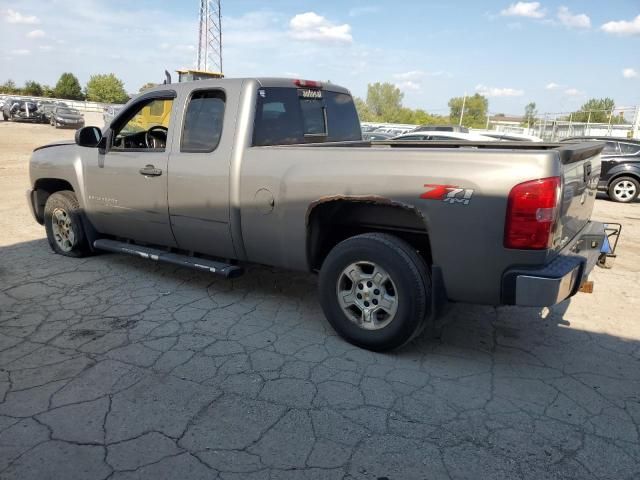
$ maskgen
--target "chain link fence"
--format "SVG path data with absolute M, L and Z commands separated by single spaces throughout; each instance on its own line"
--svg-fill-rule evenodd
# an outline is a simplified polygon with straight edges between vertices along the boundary
M 539 137 L 546 141 L 555 142 L 569 137 L 590 136 L 605 136 L 634 139 L 640 139 L 640 106 L 614 108 L 613 110 L 598 110 L 579 112 L 569 112 L 545 113 L 526 123 L 503 121 L 493 119 L 488 122 L 488 128 L 507 133 L 516 133 L 532 135 Z

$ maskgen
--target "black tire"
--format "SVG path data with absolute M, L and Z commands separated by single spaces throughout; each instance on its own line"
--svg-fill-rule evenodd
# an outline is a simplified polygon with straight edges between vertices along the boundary
M 2 117 L 3 115 L 3 120 L 6 121 L 8 120 L 8 115 L 7 117 L 6 113 L 3 112 Z
M 332 249 L 322 265 L 319 278 L 319 292 L 321 304 L 326 317 L 338 334 L 354 345 L 374 351 L 386 351 L 401 347 L 422 332 L 430 316 L 431 304 L 431 279 L 429 270 L 423 259 L 410 244 L 392 235 L 379 233 L 367 233 L 350 238 L 340 243 Z M 384 269 L 392 280 L 397 298 L 397 309 L 389 324 L 377 330 L 369 330 L 361 327 L 354 321 L 350 319 L 340 305 L 337 289 L 344 270 L 352 264 L 359 262 L 370 262 Z
M 90 250 L 83 226 L 82 222 L 80 206 L 75 195 L 72 191 L 59 191 L 49 196 L 45 205 L 44 214 L 45 227 L 48 241 L 51 248 L 55 253 L 66 256 L 77 258 L 85 256 L 89 254 Z M 72 230 L 73 234 L 72 242 L 68 239 L 72 237 L 68 235 L 67 242 L 64 249 L 61 245 L 64 241 L 63 237 L 57 236 L 54 230 L 54 213 L 59 214 L 64 214 L 69 221 L 68 229 Z
M 640 183 L 636 178 L 628 176 L 621 176 L 623 177 L 618 177 L 611 181 L 608 188 L 608 194 L 611 200 L 621 203 L 631 203 L 637 198 L 640 193 Z M 622 189 L 624 185 L 630 187 Z M 632 192 L 629 188 L 633 189 Z

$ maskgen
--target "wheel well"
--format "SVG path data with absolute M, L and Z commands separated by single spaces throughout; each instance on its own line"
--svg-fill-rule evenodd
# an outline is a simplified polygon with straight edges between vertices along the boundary
M 621 172 L 614 174 L 607 184 L 607 188 L 617 179 L 621 177 L 631 177 L 635 179 L 636 181 L 640 182 L 640 174 L 636 172 Z
M 38 222 L 43 223 L 44 221 L 44 209 L 46 202 L 50 195 L 56 192 L 65 190 L 74 191 L 73 187 L 68 181 L 60 179 L 50 178 L 43 178 L 36 181 L 34 186 L 35 194 L 35 203 L 34 208 Z
M 430 241 L 425 220 L 414 207 L 392 202 L 385 199 L 336 199 L 319 202 L 313 205 L 308 215 L 307 232 L 307 254 L 310 270 L 319 270 L 326 257 L 333 247 L 347 238 L 364 233 L 375 232 L 383 232 L 392 234 L 404 240 L 414 247 L 425 260 L 428 265 L 432 264 Z

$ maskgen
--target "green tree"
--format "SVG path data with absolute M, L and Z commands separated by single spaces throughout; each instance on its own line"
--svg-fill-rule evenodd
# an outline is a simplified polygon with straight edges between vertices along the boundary
M 43 90 L 42 96 L 51 98 L 55 96 L 54 91 L 54 89 L 48 85 L 46 85 L 46 84 L 42 86 L 42 90 Z
M 450 99 L 448 103 L 450 110 L 450 114 L 449 119 L 451 123 L 458 124 L 463 113 L 462 125 L 474 128 L 485 128 L 487 120 L 488 106 L 488 99 L 482 95 L 477 93 L 472 96 L 466 96 L 466 102 L 464 97 L 455 97 Z M 464 104 L 464 114 L 462 111 Z
M 159 85 L 158 84 L 153 82 L 146 82 L 141 88 L 140 86 L 139 92 L 141 93 L 147 90 L 155 87 Z
M 402 102 L 404 95 L 398 87 L 390 83 L 376 83 L 368 85 L 366 104 L 372 116 L 376 121 L 385 122 L 398 122 L 402 112 Z
M 84 98 L 80 84 L 76 76 L 68 72 L 62 74 L 57 83 L 54 89 L 55 97 L 64 99 L 77 100 L 83 100 Z
M 525 111 L 523 125 L 526 126 L 530 126 L 534 124 L 538 113 L 536 107 L 536 102 L 529 102 L 525 107 Z
M 20 89 L 18 88 L 13 80 L 9 79 L 4 84 L 0 85 L 0 93 L 5 94 L 18 94 L 20 93 Z
M 112 73 L 110 74 L 92 75 L 86 85 L 86 95 L 88 100 L 92 101 L 108 103 L 126 103 L 130 97 L 125 91 L 123 82 Z
M 365 101 L 358 97 L 354 97 L 354 101 L 359 118 L 361 122 L 368 122 L 375 121 L 374 117 L 371 113 Z
M 615 101 L 611 98 L 603 98 L 599 99 L 593 98 L 586 102 L 581 106 L 579 111 L 573 113 L 572 120 L 578 122 L 604 123 L 608 123 L 610 116 L 612 123 L 621 123 L 619 116 L 612 115 L 612 113 L 615 107 Z
M 29 96 L 35 96 L 39 97 L 43 96 L 43 90 L 42 86 L 38 83 L 34 81 L 26 81 L 23 89 L 22 90 L 23 94 Z

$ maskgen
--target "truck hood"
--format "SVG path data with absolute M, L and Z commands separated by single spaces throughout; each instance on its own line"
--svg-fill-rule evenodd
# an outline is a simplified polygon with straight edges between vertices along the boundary
M 73 140 L 66 140 L 64 141 L 60 141 L 48 144 L 38 147 L 33 150 L 35 152 L 39 150 L 40 150 L 53 147 L 62 146 L 75 145 L 75 141 Z

